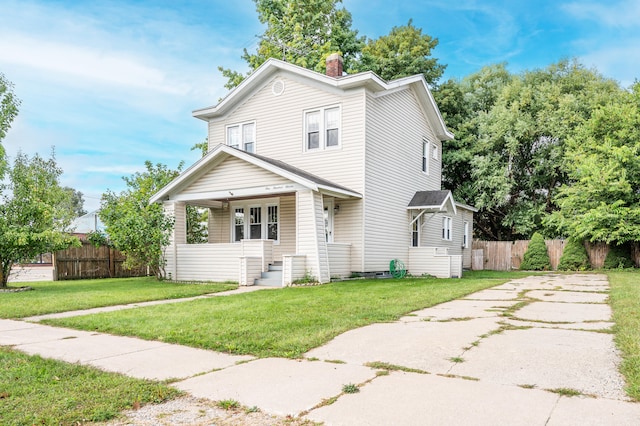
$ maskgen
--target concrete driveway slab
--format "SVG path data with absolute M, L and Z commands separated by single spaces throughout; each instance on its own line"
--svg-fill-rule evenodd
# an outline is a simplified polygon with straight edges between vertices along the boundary
M 508 308 L 516 304 L 518 301 L 488 300 L 455 300 L 428 308 L 413 312 L 408 316 L 402 317 L 399 321 L 415 321 L 416 319 L 430 319 L 438 321 L 463 318 L 470 318 L 495 317 L 500 315 Z
M 626 399 L 623 390 L 624 380 L 617 370 L 619 360 L 612 335 L 592 332 L 568 330 L 534 328 L 523 330 L 509 330 L 486 339 L 464 355 L 465 362 L 456 364 L 451 370 L 451 374 L 476 377 L 484 381 L 508 385 L 533 385 L 540 389 L 571 388 L 586 394 L 615 399 Z
M 375 371 L 367 367 L 314 361 L 267 358 L 250 362 L 175 383 L 174 386 L 195 396 L 215 400 L 235 399 L 247 407 L 256 406 L 269 413 L 281 415 L 296 415 L 312 408 L 327 398 L 335 397 L 342 392 L 342 387 L 346 384 L 360 384 L 375 377 Z
M 132 377 L 157 380 L 178 379 L 184 379 L 198 374 L 232 366 L 240 362 L 254 359 L 253 357 L 247 356 L 232 355 L 178 345 L 164 344 L 164 345 L 145 350 L 88 361 L 90 364 L 107 371 L 122 373 Z
M 610 321 L 612 313 L 611 309 L 608 305 L 602 304 L 586 304 L 566 303 L 544 302 L 534 302 L 516 311 L 513 315 L 518 318 L 526 320 L 554 322 L 575 322 L 598 321 Z
M 341 334 L 325 345 L 312 350 L 304 355 L 308 358 L 314 357 L 324 360 L 339 360 L 354 364 L 361 364 L 378 361 L 422 370 L 434 373 L 447 373 L 453 364 L 450 358 L 459 356 L 464 352 L 463 348 L 468 346 L 482 335 L 498 328 L 499 318 L 480 318 L 466 321 L 436 322 L 415 322 L 375 324 Z
M 527 327 L 550 328 L 570 330 L 604 331 L 610 331 L 615 324 L 615 323 L 607 321 L 588 322 L 566 323 L 549 323 L 528 321 L 506 318 L 503 323 L 517 327 Z
M 360 393 L 343 395 L 333 404 L 311 411 L 305 418 L 330 425 L 363 426 L 413 425 L 484 426 L 506 425 L 517 426 L 544 425 L 558 398 L 557 395 L 542 391 L 436 376 L 396 372 L 376 379 L 361 388 Z
M 609 294 L 603 293 L 584 292 L 566 291 L 548 291 L 534 290 L 526 293 L 527 297 L 536 299 L 547 302 L 581 303 L 606 303 Z
M 636 403 L 627 402 L 603 399 L 597 399 L 582 397 L 571 397 L 573 398 L 562 397 L 555 408 L 547 426 L 600 426 L 605 425 L 628 426 L 637 426 L 640 422 L 640 404 Z
M 517 299 L 518 295 L 518 291 L 514 290 L 505 290 L 491 289 L 487 289 L 468 295 L 463 299 L 470 300 L 513 300 Z
M 92 333 L 68 329 L 45 326 L 39 326 L 19 321 L 0 320 L 0 345 L 10 346 L 33 343 L 44 342 L 49 342 L 64 339 L 69 339 L 81 337 L 88 337 Z

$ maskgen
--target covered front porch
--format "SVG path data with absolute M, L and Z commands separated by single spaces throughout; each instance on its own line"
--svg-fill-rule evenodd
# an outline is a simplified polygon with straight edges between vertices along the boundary
M 279 162 L 224 146 L 219 146 L 153 197 L 151 201 L 162 201 L 165 213 L 175 219 L 169 245 L 165 249 L 165 270 L 168 279 L 180 281 L 237 281 L 241 285 L 252 285 L 268 273 L 270 285 L 289 286 L 302 278 L 327 283 L 330 278 L 348 276 L 351 272 L 351 245 L 334 243 L 332 239 L 335 206 L 344 200 L 357 201 L 359 194 Z M 186 205 L 208 209 L 208 242 L 203 244 L 187 244 Z

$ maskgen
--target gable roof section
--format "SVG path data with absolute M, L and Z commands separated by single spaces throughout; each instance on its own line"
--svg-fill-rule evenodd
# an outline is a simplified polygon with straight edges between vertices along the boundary
M 176 178 L 150 198 L 150 203 L 169 199 L 171 195 L 175 195 L 192 183 L 217 164 L 229 156 L 240 159 L 297 183 L 309 189 L 344 198 L 352 197 L 361 198 L 362 195 L 345 187 L 341 186 L 280 161 L 239 150 L 225 145 L 220 144 L 182 173 Z
M 417 95 L 419 102 L 429 121 L 433 127 L 438 138 L 443 141 L 453 139 L 454 135 L 447 130 L 445 123 L 425 80 L 421 74 L 386 82 L 374 73 L 370 71 L 335 78 L 279 60 L 272 58 L 264 63 L 216 105 L 193 111 L 191 115 L 205 121 L 228 113 L 244 100 L 246 96 L 265 83 L 279 71 L 289 72 L 325 85 L 329 87 L 344 90 L 359 88 L 365 88 L 377 94 L 381 94 L 388 91 L 406 87 L 411 87 Z
M 448 210 L 446 209 L 447 203 L 449 203 L 455 215 L 456 213 L 456 204 L 453 198 L 451 191 L 447 190 L 438 190 L 434 191 L 420 191 L 416 192 L 406 208 L 409 210 L 421 210 L 433 212 Z

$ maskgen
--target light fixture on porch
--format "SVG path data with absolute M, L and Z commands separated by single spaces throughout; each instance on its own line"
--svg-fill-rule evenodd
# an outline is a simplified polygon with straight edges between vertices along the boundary
M 339 205 L 335 205 L 334 210 L 334 214 L 337 214 L 339 211 L 340 207 Z

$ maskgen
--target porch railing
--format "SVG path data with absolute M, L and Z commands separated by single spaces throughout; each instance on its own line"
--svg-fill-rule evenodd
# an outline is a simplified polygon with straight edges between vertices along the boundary
M 448 255 L 448 248 L 430 247 L 411 247 L 409 250 L 409 263 L 407 267 L 408 272 L 416 276 L 427 274 L 441 278 L 462 277 L 462 255 Z

